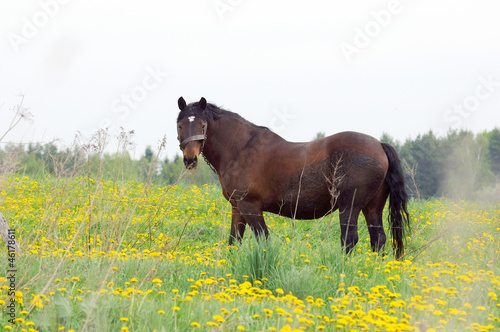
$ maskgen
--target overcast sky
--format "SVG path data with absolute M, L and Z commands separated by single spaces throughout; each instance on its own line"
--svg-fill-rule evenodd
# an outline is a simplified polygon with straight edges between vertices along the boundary
M 176 134 L 177 99 L 182 95 L 189 103 L 203 96 L 209 101 L 241 115 L 252 122 L 269 127 L 289 141 L 309 141 L 320 131 L 330 134 L 347 130 L 363 132 L 379 138 L 384 131 L 401 141 L 432 130 L 441 135 L 451 128 L 463 128 L 478 132 L 500 126 L 500 2 L 489 0 L 314 1 L 254 0 L 129 1 L 58 0 L 22 1 L 0 0 L 0 138 L 14 115 L 12 109 L 20 100 L 20 93 L 25 95 L 24 104 L 34 116 L 33 123 L 24 122 L 5 138 L 5 142 L 45 142 L 60 138 L 60 144 L 70 145 L 78 131 L 86 135 L 107 126 L 115 136 L 119 127 L 135 131 L 135 157 L 139 158 L 148 144 L 155 147 L 165 134 L 167 139 L 166 155 L 170 157 L 179 152 Z

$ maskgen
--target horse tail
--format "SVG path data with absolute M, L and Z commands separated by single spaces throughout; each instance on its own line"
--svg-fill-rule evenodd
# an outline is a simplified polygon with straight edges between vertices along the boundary
M 388 158 L 389 164 L 385 180 L 390 192 L 389 197 L 389 214 L 388 219 L 390 224 L 393 241 L 393 245 L 396 252 L 396 259 L 398 259 L 404 254 L 404 246 L 403 241 L 405 234 L 410 229 L 410 222 L 408 210 L 407 211 L 408 196 L 405 189 L 404 175 L 400 160 L 394 147 L 386 143 L 381 143 L 384 150 Z

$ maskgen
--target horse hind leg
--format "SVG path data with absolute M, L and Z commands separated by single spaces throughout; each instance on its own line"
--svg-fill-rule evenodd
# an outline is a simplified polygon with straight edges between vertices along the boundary
M 352 208 L 349 206 L 343 209 L 339 207 L 339 215 L 341 230 L 341 244 L 346 253 L 349 254 L 357 243 L 359 239 L 358 234 L 357 225 L 358 217 L 360 212 L 359 208 Z
M 371 247 L 373 252 L 383 252 L 385 246 L 386 240 L 386 235 L 384 231 L 383 222 L 383 211 L 388 194 L 386 188 L 381 188 L 377 193 L 373 199 L 363 208 L 362 212 L 365 217 L 370 237 Z

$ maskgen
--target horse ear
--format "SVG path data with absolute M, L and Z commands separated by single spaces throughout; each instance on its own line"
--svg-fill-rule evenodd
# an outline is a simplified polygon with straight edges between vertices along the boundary
M 178 106 L 181 111 L 185 109 L 186 107 L 186 103 L 183 97 L 181 96 L 178 100 Z
M 200 100 L 198 105 L 201 110 L 205 111 L 207 104 L 207 102 L 205 98 L 203 96 Z

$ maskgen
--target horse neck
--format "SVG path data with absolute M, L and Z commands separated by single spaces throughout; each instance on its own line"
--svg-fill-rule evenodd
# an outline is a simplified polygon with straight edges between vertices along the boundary
M 243 121 L 239 119 L 225 118 L 221 118 L 208 124 L 206 142 L 203 151 L 203 153 L 207 160 L 217 171 L 219 173 L 222 166 L 229 160 L 234 158 L 241 150 L 248 140 L 249 135 L 251 128 Z

